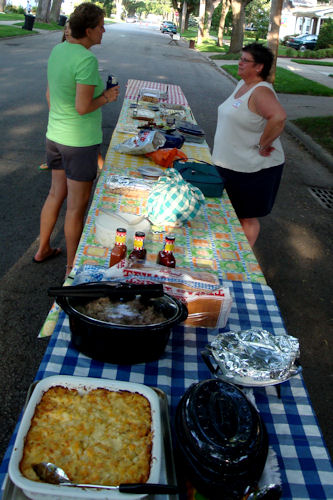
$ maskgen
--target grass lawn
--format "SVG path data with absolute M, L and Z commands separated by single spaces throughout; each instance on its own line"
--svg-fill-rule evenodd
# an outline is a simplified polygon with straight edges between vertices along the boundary
M 0 21 L 7 21 L 20 20 L 24 20 L 24 14 L 7 13 L 4 13 L 0 14 Z
M 333 62 L 329 62 L 307 59 L 291 59 L 291 61 L 299 64 L 312 65 L 324 66 L 328 66 L 333 67 Z
M 276 77 L 274 87 L 277 93 L 299 94 L 304 95 L 333 96 L 333 89 L 330 88 L 296 74 L 284 68 L 278 67 L 276 69 Z M 222 68 L 230 74 L 239 80 L 241 78 L 237 75 L 238 65 L 222 65 Z
M 13 37 L 25 35 L 33 35 L 39 33 L 36 31 L 24 30 L 21 28 L 14 26 L 12 26 L 0 25 L 0 38 Z
M 301 118 L 291 121 L 296 125 L 302 130 L 310 136 L 313 140 L 319 144 L 331 154 L 333 155 L 333 117 L 312 117 L 310 118 Z
M 58 24 L 53 22 L 51 23 L 34 22 L 33 28 L 37 29 L 48 30 L 63 30 L 63 26 L 59 26 Z M 24 22 L 19 22 L 14 24 L 16 25 L 14 26 L 23 26 L 24 24 Z

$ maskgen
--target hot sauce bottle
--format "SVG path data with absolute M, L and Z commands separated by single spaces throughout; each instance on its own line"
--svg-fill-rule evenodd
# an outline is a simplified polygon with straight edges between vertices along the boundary
M 146 258 L 146 248 L 145 250 L 144 245 L 145 233 L 143 232 L 137 231 L 136 233 L 135 231 L 134 243 L 134 247 L 132 251 L 129 256 L 129 259 L 138 260 L 145 260 Z
M 126 229 L 122 228 L 117 228 L 116 233 L 115 244 L 111 252 L 109 267 L 112 267 L 126 257 L 127 252 L 126 239 L 127 233 Z
M 176 261 L 173 252 L 174 248 L 175 236 L 173 235 L 167 235 L 165 238 L 165 242 L 164 249 L 159 252 L 157 258 L 157 264 L 159 264 L 168 267 L 174 268 L 176 264 Z

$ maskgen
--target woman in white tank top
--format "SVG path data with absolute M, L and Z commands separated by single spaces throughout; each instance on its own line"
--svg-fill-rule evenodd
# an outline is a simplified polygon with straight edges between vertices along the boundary
M 268 214 L 272 209 L 280 182 L 285 157 L 279 137 L 283 130 L 286 118 L 286 113 L 277 98 L 272 85 L 265 81 L 269 74 L 273 60 L 273 55 L 270 50 L 260 44 L 254 43 L 243 48 L 242 56 L 239 61 L 238 73 L 242 79 L 237 85 L 231 96 L 218 107 L 218 119 L 212 156 L 214 162 L 219 168 L 219 172 L 226 182 L 226 189 L 251 246 L 253 246 L 259 234 L 260 226 L 258 218 Z

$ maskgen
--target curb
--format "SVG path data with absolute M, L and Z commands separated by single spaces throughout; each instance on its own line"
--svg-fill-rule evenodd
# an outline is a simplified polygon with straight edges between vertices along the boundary
M 310 153 L 318 160 L 321 162 L 333 172 L 333 156 L 318 144 L 308 135 L 304 132 L 296 125 L 289 120 L 286 120 L 285 131 L 291 135 L 299 141 L 307 150 Z M 212 65 L 222 74 L 227 77 L 236 84 L 239 81 L 231 75 L 216 64 L 215 61 L 208 56 L 204 53 L 200 53 L 208 60 L 208 62 Z
M 293 123 L 287 119 L 285 129 L 288 133 L 296 138 L 300 142 L 304 145 L 304 146 L 315 158 L 323 163 L 333 172 L 333 156 L 325 150 L 318 144 L 308 135 Z

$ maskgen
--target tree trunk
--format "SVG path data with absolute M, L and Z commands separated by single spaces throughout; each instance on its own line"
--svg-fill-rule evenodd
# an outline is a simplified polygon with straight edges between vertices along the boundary
M 244 35 L 245 17 L 245 7 L 252 0 L 231 0 L 231 4 L 233 17 L 232 26 L 232 32 L 229 53 L 233 53 L 237 54 L 242 50 L 243 44 Z
M 199 24 L 198 29 L 197 44 L 201 44 L 204 36 L 204 28 L 205 16 L 206 4 L 206 0 L 200 0 L 199 15 Z
M 272 0 L 271 3 L 270 18 L 270 22 L 269 29 L 267 37 L 268 43 L 268 48 L 270 48 L 274 55 L 274 59 L 271 70 L 269 76 L 267 80 L 273 84 L 275 80 L 276 66 L 278 52 L 279 40 L 279 34 L 281 19 L 281 15 L 283 0 Z
M 39 0 L 39 1 L 36 14 L 36 21 L 39 22 L 43 22 L 48 23 L 49 19 L 49 15 L 50 9 L 51 0 Z
M 207 38 L 209 37 L 212 19 L 214 11 L 219 4 L 221 0 L 206 0 L 206 7 L 205 11 L 206 17 L 206 24 L 204 30 L 204 37 Z
M 187 7 L 187 1 L 185 0 L 183 2 L 183 4 L 181 17 L 180 30 L 181 35 L 184 31 L 186 25 Z
M 223 40 L 225 24 L 225 20 L 230 7 L 230 4 L 231 0 L 223 0 L 222 3 L 221 15 L 219 23 L 218 32 L 218 41 L 217 45 L 221 47 L 223 46 Z
M 0 0 L 0 12 L 4 12 L 5 10 L 6 4 L 6 0 Z
M 184 29 L 186 30 L 188 29 L 188 25 L 189 21 L 190 12 L 188 9 L 186 13 L 185 22 Z
M 61 8 L 61 5 L 63 0 L 53 0 L 51 10 L 50 9 L 49 21 L 56 22 L 58 22 Z

